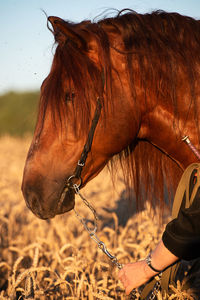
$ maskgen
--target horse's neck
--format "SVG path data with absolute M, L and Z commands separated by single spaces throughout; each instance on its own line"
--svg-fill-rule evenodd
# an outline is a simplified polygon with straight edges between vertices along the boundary
M 182 139 L 185 135 L 189 135 L 191 140 L 194 145 L 198 148 L 198 132 L 196 126 L 193 125 L 194 120 L 187 120 L 187 124 L 184 119 L 185 118 L 181 119 L 180 115 L 178 121 L 172 112 L 171 113 L 160 105 L 157 105 L 154 110 L 145 115 L 143 119 L 139 133 L 138 138 L 146 139 L 152 144 L 168 155 L 174 160 L 183 168 L 187 167 L 190 163 L 198 161 L 197 157 L 195 155 L 188 146 Z

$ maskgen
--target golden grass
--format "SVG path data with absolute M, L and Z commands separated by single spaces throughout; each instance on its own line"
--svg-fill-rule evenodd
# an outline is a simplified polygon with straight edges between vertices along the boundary
M 82 299 L 94 300 L 99 299 L 107 300 L 112 299 L 127 299 L 121 283 L 117 279 L 117 271 L 89 237 L 87 233 L 77 219 L 73 211 L 48 221 L 39 220 L 27 209 L 20 190 L 21 181 L 24 163 L 30 139 L 16 139 L 8 137 L 0 138 L 0 168 L 1 172 L 0 183 L 1 208 L 0 215 L 0 299 Z M 161 236 L 163 228 L 155 218 L 150 217 L 149 209 L 139 213 L 130 215 L 122 178 L 118 176 L 115 190 L 113 188 L 109 174 L 105 169 L 101 174 L 85 187 L 82 192 L 95 207 L 100 217 L 98 232 L 98 237 L 104 242 L 111 253 L 117 256 L 118 260 L 122 263 L 144 258 L 147 254 L 156 244 Z M 177 286 L 172 288 L 172 295 L 159 296 L 158 299 L 194 299 L 192 293 L 181 290 L 182 283 L 178 282 Z M 93 219 L 91 215 L 81 201 L 76 199 L 76 209 L 81 215 Z

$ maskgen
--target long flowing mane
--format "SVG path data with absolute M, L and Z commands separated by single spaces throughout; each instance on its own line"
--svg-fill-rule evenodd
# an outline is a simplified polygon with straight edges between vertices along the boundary
M 200 60 L 200 22 L 188 17 L 182 16 L 176 13 L 168 13 L 160 11 L 142 15 L 129 10 L 120 12 L 114 17 L 105 18 L 95 22 L 85 21 L 77 24 L 66 22 L 67 26 L 71 26 L 81 41 L 86 44 L 85 37 L 87 33 L 97 41 L 103 74 L 95 64 L 74 46 L 73 42 L 69 40 L 63 45 L 59 44 L 56 49 L 50 74 L 44 82 L 41 90 L 40 113 L 40 119 L 44 118 L 47 105 L 52 105 L 52 112 L 62 114 L 62 108 L 65 96 L 64 89 L 60 76 L 65 76 L 72 85 L 68 87 L 69 91 L 76 89 L 76 96 L 74 100 L 74 113 L 82 112 L 79 120 L 82 124 L 82 129 L 87 131 L 90 118 L 91 106 L 87 99 L 96 99 L 97 96 L 101 96 L 104 103 L 104 112 L 106 116 L 106 103 L 115 101 L 113 94 L 111 50 L 123 54 L 126 59 L 126 70 L 132 90 L 132 100 L 135 104 L 136 120 L 138 111 L 138 97 L 134 82 L 139 78 L 145 99 L 150 98 L 152 93 L 157 95 L 158 103 L 160 99 L 170 106 L 177 120 L 179 116 L 180 104 L 177 100 L 177 87 L 179 80 L 179 69 L 183 70 L 183 78 L 189 87 L 187 92 L 183 97 L 183 101 L 190 99 L 189 107 L 193 107 L 195 118 L 195 123 L 199 133 L 199 124 L 198 120 L 199 110 L 196 100 L 196 85 L 198 73 L 197 71 Z M 164 196 L 164 185 L 170 192 L 176 185 L 182 172 L 180 166 L 164 153 L 147 141 L 135 139 L 119 156 L 128 185 L 133 186 L 140 204 L 146 198 L 151 199 L 153 204 L 164 203 L 158 200 Z M 117 44 L 112 43 L 109 34 L 119 35 L 121 41 Z M 133 61 L 137 62 L 138 70 L 135 75 L 132 67 Z M 179 124 L 174 122 L 174 129 L 179 135 Z M 103 81 L 105 81 L 106 92 L 103 98 Z M 59 41 L 59 35 L 55 34 L 55 41 Z

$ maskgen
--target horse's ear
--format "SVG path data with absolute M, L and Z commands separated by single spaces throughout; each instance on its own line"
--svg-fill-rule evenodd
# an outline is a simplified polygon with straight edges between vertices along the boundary
M 48 17 L 48 22 L 50 22 L 52 26 L 53 30 L 48 27 L 50 31 L 54 34 L 55 40 L 60 44 L 64 44 L 68 41 L 72 42 L 75 46 L 77 48 L 87 55 L 95 64 L 99 64 L 98 51 L 98 47 L 96 41 L 88 34 L 90 33 L 82 32 L 78 32 L 73 25 L 73 24 L 67 22 L 58 17 L 57 17 L 52 16 Z
M 68 23 L 62 19 L 57 17 L 51 16 L 47 18 L 49 19 L 48 20 L 51 24 L 53 28 L 53 31 L 49 28 L 53 33 L 55 37 L 55 40 L 60 44 L 62 44 L 69 40 L 75 44 L 79 49 L 86 49 L 86 41 L 74 30 L 72 28 L 71 24 Z

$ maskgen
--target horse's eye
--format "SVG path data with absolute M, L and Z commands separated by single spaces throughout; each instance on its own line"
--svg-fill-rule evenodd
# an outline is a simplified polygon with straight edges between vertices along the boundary
M 65 100 L 66 102 L 73 101 L 75 97 L 75 93 L 73 92 L 66 92 L 65 96 Z

